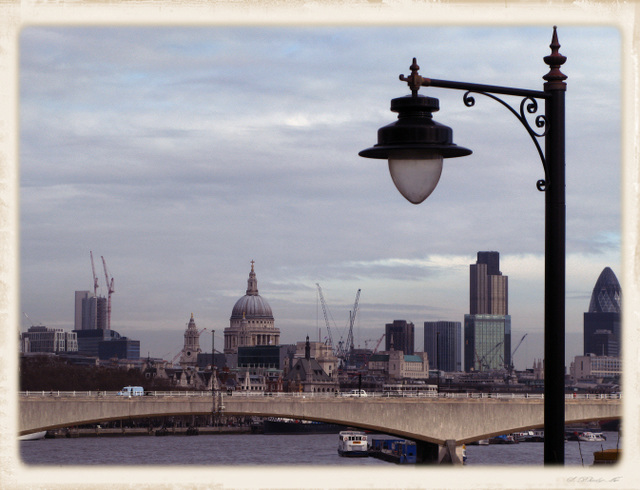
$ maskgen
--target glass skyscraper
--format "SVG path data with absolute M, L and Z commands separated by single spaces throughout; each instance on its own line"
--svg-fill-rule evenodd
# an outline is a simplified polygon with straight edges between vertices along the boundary
M 424 322 L 424 351 L 428 356 L 430 369 L 436 369 L 447 372 L 462 371 L 461 347 L 462 343 L 461 330 L 461 323 L 452 321 L 434 321 L 432 322 Z
M 464 319 L 465 341 L 464 351 L 465 363 L 465 371 L 488 371 L 506 368 L 511 365 L 511 315 L 492 315 L 480 314 L 478 315 L 465 315 Z
M 607 356 L 616 357 L 620 356 L 621 296 L 621 288 L 614 272 L 607 266 L 600 275 L 593 289 L 588 312 L 584 313 L 584 355 L 593 354 L 600 356 Z

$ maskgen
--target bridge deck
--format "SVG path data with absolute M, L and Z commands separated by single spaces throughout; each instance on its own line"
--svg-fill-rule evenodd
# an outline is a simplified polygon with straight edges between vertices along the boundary
M 510 394 L 443 394 L 421 397 L 392 397 L 379 395 L 363 397 L 345 397 L 326 394 L 297 393 L 293 394 L 236 393 L 232 395 L 218 394 L 215 398 L 212 392 L 152 392 L 147 396 L 122 397 L 112 392 L 24 392 L 20 394 L 20 435 L 42 430 L 111 420 L 193 414 L 199 415 L 210 414 L 216 409 L 227 415 L 272 416 L 314 420 L 353 426 L 443 445 L 449 439 L 461 444 L 495 435 L 544 426 L 542 395 Z M 620 418 L 622 411 L 620 395 L 589 395 L 566 398 L 565 419 L 567 423 Z

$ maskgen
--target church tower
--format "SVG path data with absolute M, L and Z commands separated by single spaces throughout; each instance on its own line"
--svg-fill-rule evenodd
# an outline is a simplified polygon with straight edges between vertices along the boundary
M 193 313 L 192 312 L 190 320 L 184 334 L 184 345 L 179 362 L 181 367 L 195 367 L 197 364 L 197 357 L 201 350 L 199 344 L 199 336 L 200 334 L 197 329 L 194 319 Z

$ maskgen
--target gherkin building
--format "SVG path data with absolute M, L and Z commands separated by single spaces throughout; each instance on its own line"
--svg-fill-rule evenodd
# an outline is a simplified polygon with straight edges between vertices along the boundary
M 589 313 L 621 313 L 621 288 L 617 278 L 611 268 L 606 267 L 600 275 L 593 290 L 589 307 Z
M 588 312 L 584 312 L 584 355 L 593 354 L 598 356 L 619 357 L 621 350 L 621 288 L 617 278 L 611 268 L 606 267 L 601 273 L 597 280 L 592 293 Z

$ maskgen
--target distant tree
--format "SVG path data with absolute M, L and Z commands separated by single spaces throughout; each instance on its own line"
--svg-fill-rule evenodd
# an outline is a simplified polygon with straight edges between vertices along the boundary
M 75 365 L 69 363 L 65 360 L 56 356 L 25 356 L 20 359 L 19 372 L 19 383 L 21 391 L 116 391 L 127 385 L 141 386 L 146 390 L 165 390 L 171 388 L 166 380 L 145 377 L 141 371 L 136 369 L 112 368 L 97 366 Z

